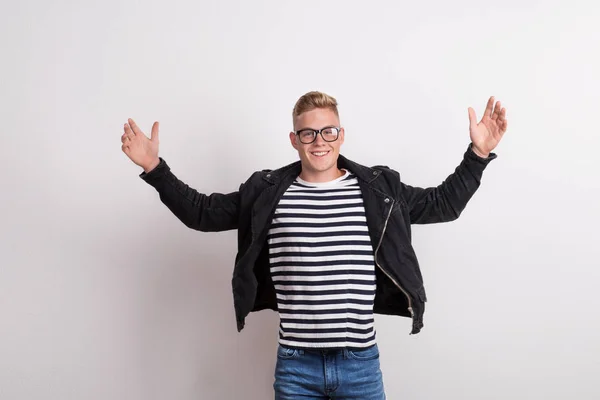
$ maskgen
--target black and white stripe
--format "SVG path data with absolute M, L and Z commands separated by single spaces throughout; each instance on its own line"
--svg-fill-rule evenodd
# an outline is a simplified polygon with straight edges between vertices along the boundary
M 375 293 L 375 280 L 373 250 L 368 231 L 360 187 L 355 176 L 347 171 L 345 175 L 331 182 L 323 183 L 309 183 L 298 178 L 288 189 L 277 206 L 268 236 L 271 275 L 275 286 L 280 318 L 280 343 L 287 346 L 321 348 L 348 347 L 367 347 L 375 343 L 373 308 Z

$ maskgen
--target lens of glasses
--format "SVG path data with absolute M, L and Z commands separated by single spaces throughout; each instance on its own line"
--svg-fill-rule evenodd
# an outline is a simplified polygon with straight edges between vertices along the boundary
M 330 128 L 326 128 L 321 131 L 322 136 L 325 141 L 330 142 L 334 141 L 337 139 L 339 131 L 337 128 L 333 127 L 328 127 Z
M 315 140 L 316 134 L 316 132 L 312 130 L 303 130 L 298 132 L 298 135 L 302 143 L 307 144 L 311 143 Z

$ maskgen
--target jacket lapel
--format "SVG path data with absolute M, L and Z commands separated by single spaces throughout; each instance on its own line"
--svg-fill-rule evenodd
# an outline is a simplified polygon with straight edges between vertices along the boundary
M 299 174 L 301 169 L 299 161 L 274 171 L 262 171 L 262 179 L 269 184 L 259 195 L 253 205 L 251 222 L 252 234 L 252 241 L 263 240 L 270 226 L 274 210 L 284 193 Z

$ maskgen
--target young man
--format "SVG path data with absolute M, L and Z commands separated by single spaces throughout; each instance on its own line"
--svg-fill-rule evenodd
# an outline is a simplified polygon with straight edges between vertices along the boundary
M 200 194 L 177 178 L 158 154 L 158 122 L 154 123 L 149 140 L 131 118 L 124 126 L 122 151 L 145 171 L 139 176 L 157 190 L 163 203 L 188 227 L 203 231 L 238 230 L 238 248 L 232 282 L 238 332 L 243 329 L 246 317 L 250 312 L 268 308 L 280 312 L 279 342 L 274 386 L 276 399 L 385 399 L 374 327 L 373 313 L 399 315 L 412 318 L 412 334 L 421 331 L 426 297 L 419 265 L 411 243 L 411 224 L 439 223 L 456 219 L 479 186 L 484 169 L 497 156 L 492 153 L 507 129 L 506 110 L 491 96 L 482 119 L 478 124 L 473 108 L 469 108 L 471 142 L 459 166 L 441 185 L 429 188 L 412 187 L 400 181 L 398 173 L 384 166 L 366 167 L 349 160 L 339 154 L 345 133 L 340 124 L 336 99 L 321 92 L 309 92 L 298 100 L 293 110 L 294 131 L 289 134 L 290 143 L 298 152 L 300 160 L 279 169 L 255 172 L 237 191 L 227 194 Z

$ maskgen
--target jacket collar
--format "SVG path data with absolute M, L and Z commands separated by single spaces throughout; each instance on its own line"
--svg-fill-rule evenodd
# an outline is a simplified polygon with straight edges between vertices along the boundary
M 263 179 L 271 183 L 276 184 L 283 182 L 291 182 L 301 173 L 301 162 L 297 161 L 276 170 L 267 170 L 263 171 Z M 338 168 L 342 169 L 347 169 L 356 175 L 358 179 L 370 183 L 379 177 L 381 170 L 367 167 L 352 161 L 340 154 L 337 161 Z

